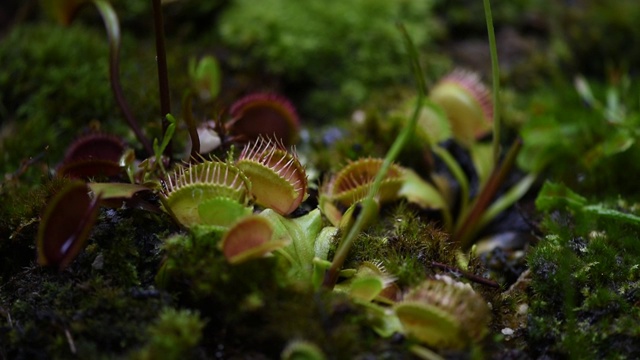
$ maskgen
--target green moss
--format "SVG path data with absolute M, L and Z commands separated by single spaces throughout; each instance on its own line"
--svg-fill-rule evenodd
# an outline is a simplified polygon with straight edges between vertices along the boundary
M 356 240 L 346 262 L 346 267 L 357 268 L 362 261 L 381 261 L 387 271 L 398 279 L 397 283 L 402 287 L 414 285 L 425 279 L 427 275 L 435 273 L 432 263 L 434 261 L 447 264 L 456 267 L 455 258 L 455 252 L 448 240 L 448 235 L 438 228 L 436 223 L 427 221 L 408 205 L 404 203 L 399 203 L 383 210 L 380 221 L 373 227 L 359 236 Z
M 158 359 L 160 358 L 170 360 L 174 359 L 193 358 L 193 354 L 189 354 L 195 346 L 199 344 L 202 337 L 202 330 L 205 324 L 197 312 L 186 310 L 178 310 L 170 308 L 166 308 L 160 314 L 157 322 L 150 326 L 148 330 L 149 339 L 144 347 L 133 354 L 130 358 L 135 359 Z
M 0 278 L 9 279 L 24 268 L 29 266 L 35 259 L 35 240 L 38 227 L 40 214 L 48 199 L 66 184 L 68 179 L 52 178 L 37 186 L 16 181 L 6 181 L 0 189 L 0 202 L 4 205 L 0 206 Z M 44 175 L 40 173 L 42 169 L 34 169 L 34 174 Z
M 362 307 L 355 305 L 344 295 L 323 290 L 316 292 L 307 284 L 287 278 L 287 269 L 280 266 L 277 257 L 269 257 L 234 265 L 229 265 L 215 243 L 220 240 L 213 236 L 203 236 L 195 238 L 184 235 L 176 235 L 166 240 L 165 247 L 167 257 L 158 279 L 164 287 L 174 293 L 182 304 L 197 309 L 208 322 L 203 335 L 208 339 L 205 346 L 215 347 L 217 343 L 224 344 L 224 348 L 210 348 L 211 352 L 221 352 L 225 357 L 242 356 L 264 356 L 275 359 L 292 339 L 302 339 L 317 344 L 328 357 L 351 357 L 381 349 L 394 354 L 403 351 L 402 346 L 380 338 L 369 328 L 374 319 L 370 319 Z
M 152 321 L 168 299 L 160 294 L 151 292 L 146 298 L 141 296 L 142 292 L 112 286 L 107 279 L 97 276 L 85 281 L 79 281 L 70 275 L 63 276 L 32 268 L 19 279 L 6 283 L 5 289 L 13 292 L 2 299 L 2 306 L 11 315 L 12 325 L 4 317 L 0 321 L 7 331 L 0 334 L 0 352 L 11 358 L 38 358 L 46 355 L 56 358 L 67 358 L 73 355 L 85 358 L 103 357 L 108 354 L 117 355 L 135 346 L 143 340 L 145 325 Z
M 36 267 L 35 263 L 34 232 L 30 240 L 30 260 L 18 268 L 14 263 L 11 272 L 6 273 L 0 298 L 0 307 L 10 315 L 11 325 L 8 317 L 0 318 L 1 326 L 8 330 L 0 334 L 0 353 L 5 354 L 10 358 L 37 358 L 45 355 L 57 358 L 67 358 L 73 355 L 84 358 L 100 358 L 122 355 L 141 343 L 144 338 L 147 325 L 155 320 L 160 310 L 169 304 L 171 299 L 165 294 L 153 288 L 153 278 L 158 266 L 158 234 L 162 234 L 167 225 L 167 218 L 160 219 L 135 210 L 105 210 L 102 214 L 86 248 L 65 272 L 57 273 L 52 269 Z
M 0 71 L 0 116 L 3 120 L 0 135 L 0 172 L 7 173 L 16 171 L 22 161 L 43 154 L 42 162 L 53 168 L 61 158 L 68 144 L 83 130 L 90 129 L 92 121 L 97 120 L 101 130 L 121 135 L 134 147 L 141 147 L 124 120 L 120 108 L 116 105 L 109 80 L 109 57 L 107 40 L 103 29 L 78 22 L 68 28 L 49 24 L 16 26 L 0 44 L 0 61 L 3 65 Z M 134 116 L 150 137 L 159 137 L 161 132 L 154 47 L 152 42 L 132 38 L 124 35 L 122 41 L 120 73 L 124 95 Z M 179 89 L 187 87 L 187 59 L 178 49 L 168 55 L 169 71 L 173 75 L 171 85 Z M 22 176 L 22 181 L 33 182 L 40 180 L 30 172 Z M 180 43 L 172 44 L 174 49 Z
M 411 0 L 390 2 L 382 0 L 333 1 L 329 2 L 316 0 L 301 2 L 293 0 L 271 0 L 261 2 L 259 6 L 252 1 L 236 0 L 223 13 L 220 20 L 220 33 L 223 41 L 231 47 L 241 52 L 234 66 L 257 65 L 294 83 L 315 88 L 309 95 L 305 108 L 313 118 L 319 119 L 338 110 L 342 112 L 351 108 L 366 98 L 372 87 L 390 84 L 409 77 L 409 73 L 400 34 L 395 27 L 396 21 L 404 21 L 418 47 L 424 47 L 433 36 L 435 22 L 430 13 L 432 1 L 419 1 Z
M 544 222 L 550 234 L 528 256 L 533 277 L 529 331 L 530 335 L 529 345 L 535 354 L 545 353 L 557 356 L 615 357 L 620 356 L 624 358 L 637 354 L 640 349 L 632 340 L 639 332 L 640 312 L 635 305 L 639 299 L 637 294 L 639 283 L 633 280 L 634 265 L 640 261 L 640 247 L 637 243 L 640 229 L 608 218 L 601 218 L 597 215 L 579 212 L 572 215 L 565 209 L 560 209 Z
M 64 149 L 52 145 L 60 143 L 66 143 L 76 135 L 77 130 L 87 126 L 90 120 L 98 118 L 102 120 L 112 119 L 115 112 L 108 77 L 108 57 L 107 44 L 103 34 L 80 27 L 65 28 L 48 25 L 24 25 L 13 30 L 0 45 L 0 61 L 3 65 L 0 71 L 0 109 L 3 119 L 3 132 L 9 132 L 15 136 L 3 135 L 0 141 L 0 172 L 15 172 L 20 161 L 38 155 L 49 145 L 52 156 L 48 161 L 57 161 Z

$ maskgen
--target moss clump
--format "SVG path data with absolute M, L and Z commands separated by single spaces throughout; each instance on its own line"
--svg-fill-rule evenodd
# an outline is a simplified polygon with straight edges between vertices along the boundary
M 266 70 L 283 77 L 292 83 L 303 84 L 316 88 L 310 94 L 305 107 L 313 118 L 319 119 L 337 110 L 343 112 L 365 99 L 372 87 L 393 83 L 408 76 L 403 46 L 399 32 L 394 25 L 398 21 L 404 22 L 417 46 L 424 47 L 433 36 L 435 22 L 431 14 L 432 1 L 409 0 L 403 1 L 370 0 L 342 1 L 322 1 L 270 0 L 259 3 L 245 0 L 237 0 L 232 2 L 221 16 L 220 31 L 222 40 L 231 47 L 241 51 L 241 58 L 236 59 L 237 65 L 263 65 Z M 246 51 L 250 54 L 250 64 L 242 63 L 247 61 Z
M 640 334 L 640 312 L 637 305 L 640 300 L 640 282 L 638 278 L 637 265 L 640 261 L 640 244 L 637 240 L 640 235 L 640 228 L 601 218 L 596 214 L 573 213 L 561 208 L 547 217 L 545 226 L 549 234 L 532 252 L 529 257 L 532 277 L 532 291 L 529 324 L 529 348 L 534 356 L 546 355 L 555 357 L 574 356 L 578 358 L 634 358 L 640 354 L 640 348 L 637 339 Z
M 93 119 L 110 120 L 116 114 L 108 78 L 108 49 L 104 34 L 78 26 L 67 28 L 48 25 L 26 25 L 15 28 L 0 44 L 0 61 L 3 65 L 0 71 L 0 116 L 4 118 L 0 140 L 0 172 L 12 172 L 16 170 L 20 161 L 43 152 L 47 146 L 69 143 L 79 128 L 83 128 Z M 64 148 L 51 146 L 52 160 L 60 158 Z
M 198 310 L 207 321 L 203 337 L 208 339 L 203 345 L 208 353 L 220 353 L 224 358 L 243 357 L 258 357 L 277 358 L 292 339 L 306 340 L 316 345 L 330 358 L 355 357 L 387 352 L 390 359 L 405 351 L 404 345 L 381 338 L 371 329 L 374 321 L 363 308 L 353 303 L 346 295 L 322 290 L 314 290 L 310 284 L 289 278 L 287 268 L 281 266 L 277 256 L 258 259 L 235 265 L 229 264 L 217 247 L 218 237 L 214 235 L 195 236 L 176 235 L 166 240 L 165 247 L 167 257 L 158 277 L 159 283 L 175 295 L 181 305 Z
M 38 186 L 7 180 L 0 188 L 0 230 L 0 278 L 9 279 L 26 267 L 30 266 L 36 257 L 35 240 L 41 211 L 50 197 L 67 183 L 68 179 L 54 177 Z M 33 173 L 43 176 L 41 169 L 34 169 Z
M 124 135 L 133 147 L 141 147 L 124 121 L 120 108 L 116 105 L 109 80 L 109 55 L 107 38 L 102 27 L 78 22 L 67 28 L 51 24 L 23 25 L 13 28 L 0 44 L 0 107 L 1 126 L 0 131 L 0 173 L 14 173 L 23 161 L 41 155 L 42 161 L 52 167 L 61 159 L 66 147 L 82 130 L 97 127 L 104 131 Z M 160 123 L 158 113 L 157 71 L 155 65 L 155 51 L 151 43 L 124 36 L 122 43 L 120 72 L 124 94 L 137 121 L 152 134 L 160 134 Z M 172 85 L 180 87 L 186 84 L 186 59 L 181 57 L 182 51 L 171 52 L 168 60 L 170 73 L 184 76 L 174 76 Z M 28 171 L 21 179 L 27 182 L 35 182 L 41 180 Z
M 153 287 L 153 278 L 159 263 L 158 248 L 160 235 L 167 229 L 167 218 L 159 219 L 152 215 L 133 210 L 104 210 L 86 248 L 63 273 L 56 273 L 51 269 L 36 267 L 34 241 L 36 228 L 30 235 L 19 233 L 25 244 L 29 241 L 30 256 L 19 265 L 12 259 L 7 262 L 13 266 L 3 273 L 0 307 L 7 315 L 0 318 L 0 353 L 10 358 L 38 358 L 46 356 L 57 358 L 67 358 L 74 355 L 83 358 L 92 358 L 123 355 L 143 341 L 147 325 L 155 320 L 159 311 L 170 303 L 171 298 Z M 10 254 L 15 254 L 16 245 L 11 243 L 3 244 L 3 248 L 12 252 L 1 252 L 3 267 Z
M 144 340 L 146 326 L 155 319 L 158 313 L 168 302 L 169 298 L 156 291 L 143 291 L 137 288 L 125 288 L 115 285 L 107 277 L 97 276 L 84 280 L 79 279 L 70 274 L 53 274 L 46 270 L 30 268 L 19 276 L 4 284 L 0 305 L 10 317 L 0 317 L 0 325 L 4 330 L 0 335 L 0 352 L 9 358 L 40 358 L 44 357 L 65 358 L 76 356 L 83 358 L 98 358 L 110 354 L 114 356 L 121 355 Z
M 346 263 L 348 267 L 357 268 L 362 261 L 381 261 L 388 273 L 396 277 L 399 285 L 406 287 L 418 284 L 427 277 L 429 273 L 434 274 L 432 263 L 434 261 L 451 265 L 455 267 L 455 252 L 447 234 L 437 227 L 437 223 L 427 221 L 405 203 L 400 203 L 383 210 L 380 222 L 370 230 L 360 235 L 354 243 Z
M 150 326 L 148 330 L 149 339 L 144 347 L 133 354 L 130 358 L 139 360 L 150 359 L 158 359 L 160 358 L 170 360 L 188 358 L 194 358 L 193 354 L 189 354 L 195 346 L 199 344 L 202 337 L 202 331 L 205 323 L 200 317 L 198 313 L 188 310 L 178 310 L 171 308 L 166 308 L 160 314 L 157 322 Z

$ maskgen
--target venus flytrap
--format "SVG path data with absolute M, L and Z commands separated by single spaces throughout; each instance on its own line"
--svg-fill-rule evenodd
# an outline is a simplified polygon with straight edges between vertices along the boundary
M 322 186 L 319 196 L 319 207 L 332 224 L 344 230 L 349 229 L 354 221 L 359 204 L 367 194 L 384 160 L 375 158 L 362 158 L 350 163 L 333 176 Z M 447 200 L 442 195 L 438 187 L 445 187 L 443 183 L 436 185 L 423 179 L 411 169 L 392 164 L 387 174 L 382 180 L 379 191 L 375 196 L 375 200 L 379 205 L 404 199 L 423 208 L 437 209 L 442 211 L 445 227 L 450 227 L 453 221 L 449 215 Z M 345 207 L 347 211 L 342 212 Z
M 251 183 L 244 173 L 233 164 L 220 161 L 206 161 L 200 164 L 189 165 L 185 167 L 180 166 L 169 175 L 165 181 L 162 193 L 164 208 L 182 225 L 188 228 L 199 225 L 227 227 L 243 216 L 251 213 L 251 208 L 249 207 Z
M 252 193 L 255 197 L 256 203 L 265 207 L 273 209 L 283 215 L 290 214 L 307 198 L 307 180 L 306 173 L 294 151 L 289 152 L 280 140 L 260 136 L 257 140 L 248 144 L 242 151 L 236 164 L 252 182 Z
M 83 248 L 89 236 L 90 231 L 98 216 L 100 196 L 91 197 L 87 186 L 84 182 L 77 180 L 68 184 L 55 195 L 45 210 L 41 220 L 37 237 L 38 263 L 43 266 L 50 266 L 57 267 L 60 271 L 67 267 Z M 64 211 L 60 210 L 64 206 Z
M 454 222 L 450 222 L 446 228 L 453 233 L 453 240 L 465 251 L 470 249 L 477 233 L 500 213 L 516 202 L 525 194 L 536 179 L 536 174 L 528 174 L 507 190 L 503 196 L 494 200 L 495 195 L 502 185 L 507 175 L 513 168 L 521 146 L 521 140 L 516 140 L 500 163 L 500 145 L 499 70 L 496 46 L 489 1 L 485 0 L 484 4 L 487 23 L 492 64 L 493 100 L 489 99 L 489 91 L 485 89 L 475 74 L 468 72 L 455 71 L 436 84 L 427 97 L 432 102 L 431 107 L 441 108 L 451 124 L 451 135 L 455 140 L 469 151 L 475 171 L 479 179 L 479 195 L 475 198 L 471 198 L 469 181 L 455 158 L 445 149 L 438 144 L 433 143 L 429 144 L 430 150 L 442 160 L 460 187 L 460 196 L 459 211 Z M 476 140 L 491 130 L 493 134 L 491 147 Z M 424 81 L 417 81 L 422 93 L 428 92 Z M 438 111 L 430 111 L 426 116 L 439 116 Z M 455 214 L 450 214 L 444 218 L 453 218 Z M 442 193 L 446 193 L 447 189 L 439 188 Z
M 235 101 L 229 110 L 230 119 L 224 123 L 225 130 L 231 137 L 236 138 L 241 142 L 254 141 L 263 136 L 268 136 L 278 140 L 283 146 L 291 146 L 296 143 L 299 137 L 300 127 L 300 120 L 296 110 L 292 103 L 286 98 L 280 95 L 273 93 L 260 92 L 247 95 Z
M 490 310 L 485 300 L 472 289 L 470 285 L 458 282 L 448 277 L 441 277 L 437 279 L 427 280 L 412 289 L 404 296 L 403 300 L 394 305 L 394 312 L 399 319 L 405 332 L 408 336 L 438 349 L 459 349 L 467 347 L 473 342 L 479 341 L 487 334 L 490 317 Z
M 257 215 L 251 215 L 242 218 L 225 232 L 220 243 L 220 247 L 225 257 L 230 264 L 238 264 L 253 259 L 259 258 L 267 254 L 288 244 L 287 240 L 274 238 L 274 228 L 269 220 L 264 217 Z

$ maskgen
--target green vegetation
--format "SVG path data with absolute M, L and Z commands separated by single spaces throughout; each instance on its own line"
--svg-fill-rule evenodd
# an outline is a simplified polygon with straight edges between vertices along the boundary
M 46 146 L 53 144 L 61 137 L 68 142 L 77 135 L 77 130 L 87 126 L 92 119 L 99 119 L 107 123 L 118 117 L 111 95 L 108 78 L 107 45 L 103 35 L 80 26 L 67 29 L 58 26 L 44 25 L 26 25 L 14 29 L 0 44 L 0 61 L 3 65 L 0 71 L 0 115 L 3 119 L 3 126 L 18 136 L 4 136 L 0 145 L 0 169 L 4 174 L 16 171 L 21 161 L 45 151 Z M 51 162 L 61 157 L 63 148 L 52 147 Z
M 221 15 L 219 30 L 223 41 L 242 55 L 231 60 L 239 66 L 259 66 L 270 73 L 279 75 L 289 82 L 312 89 L 304 109 L 312 119 L 321 119 L 338 111 L 342 113 L 350 110 L 369 96 L 372 88 L 399 84 L 399 79 L 407 79 L 408 75 L 401 37 L 394 24 L 399 21 L 403 22 L 419 48 L 424 49 L 432 41 L 437 29 L 437 23 L 431 13 L 432 1 L 409 0 L 392 2 L 383 0 L 327 1 L 314 0 L 302 2 L 293 0 L 269 0 L 256 7 L 253 1 L 236 0 Z
M 571 355 L 580 358 L 626 358 L 640 351 L 636 339 L 640 335 L 638 302 L 640 286 L 638 268 L 640 257 L 640 244 L 637 240 L 640 228 L 640 218 L 637 211 L 621 203 L 591 205 L 593 200 L 582 197 L 560 185 L 546 184 L 538 198 L 537 205 L 547 213 L 544 223 L 545 237 L 529 256 L 532 275 L 531 315 L 529 329 L 530 345 L 537 355 L 544 353 L 560 357 Z
M 636 177 L 640 170 L 640 82 L 631 68 L 640 55 L 626 44 L 639 36 L 634 21 L 639 12 L 633 0 L 573 2 L 564 8 L 548 0 L 522 0 L 492 4 L 502 70 L 477 74 L 461 70 L 441 78 L 456 57 L 452 49 L 471 39 L 489 47 L 482 1 L 355 0 L 351 1 L 237 0 L 164 2 L 169 71 L 173 110 L 162 130 L 150 2 L 113 0 L 122 24 L 121 74 L 125 97 L 146 135 L 155 142 L 150 158 L 126 124 L 110 89 L 108 44 L 100 17 L 84 9 L 70 27 L 58 27 L 41 18 L 40 10 L 25 8 L 26 16 L 10 26 L 0 42 L 0 333 L 0 358 L 170 358 L 384 358 L 637 358 L 640 354 L 640 208 Z M 535 56 L 527 58 L 508 45 L 534 42 Z M 189 138 L 200 141 L 210 156 L 188 146 Z M 71 140 L 88 131 L 98 131 L 78 146 Z M 66 179 L 58 166 L 64 159 L 73 170 Z M 493 78 L 494 97 L 481 81 Z M 397 22 L 406 26 L 406 49 Z

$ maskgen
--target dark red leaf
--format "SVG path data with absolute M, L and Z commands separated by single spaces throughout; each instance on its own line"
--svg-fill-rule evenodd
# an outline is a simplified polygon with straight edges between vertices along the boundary
M 89 196 L 89 188 L 84 182 L 76 181 L 67 185 L 54 196 L 47 206 L 41 220 L 37 237 L 38 259 L 39 264 L 45 266 L 54 266 L 62 270 L 67 267 L 83 248 L 97 217 L 99 209 L 99 196 L 93 198 Z

